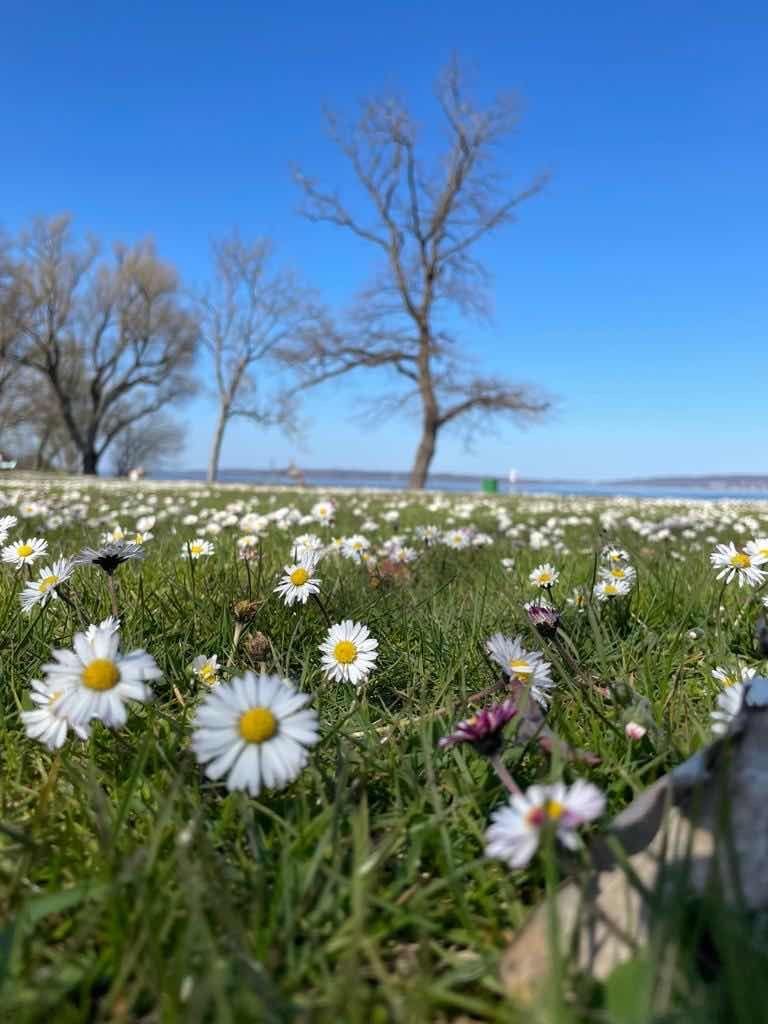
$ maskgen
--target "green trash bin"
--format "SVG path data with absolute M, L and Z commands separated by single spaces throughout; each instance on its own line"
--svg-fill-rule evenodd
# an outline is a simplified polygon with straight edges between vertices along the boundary
M 482 491 L 486 493 L 494 493 L 498 492 L 498 480 L 495 478 L 487 478 L 482 480 Z

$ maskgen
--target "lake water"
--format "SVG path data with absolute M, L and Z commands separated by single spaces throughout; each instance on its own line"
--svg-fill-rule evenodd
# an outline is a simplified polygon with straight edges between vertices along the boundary
M 504 480 L 499 480 L 499 493 L 506 494 L 542 493 L 575 496 L 613 496 L 693 499 L 768 500 L 768 489 L 752 490 L 701 488 L 665 486 L 650 486 L 596 482 L 557 482 L 517 483 L 513 485 Z M 304 484 L 318 489 L 343 487 L 376 489 L 397 491 L 407 488 L 408 474 L 393 474 L 368 477 L 364 474 L 347 476 L 305 470 Z M 291 485 L 290 479 L 284 474 L 267 470 L 221 470 L 219 478 L 220 483 L 239 483 L 282 486 Z M 480 482 L 472 478 L 444 477 L 436 475 L 429 478 L 426 489 L 478 494 L 481 490 Z M 159 479 L 204 481 L 206 475 L 201 471 L 159 472 L 153 475 Z

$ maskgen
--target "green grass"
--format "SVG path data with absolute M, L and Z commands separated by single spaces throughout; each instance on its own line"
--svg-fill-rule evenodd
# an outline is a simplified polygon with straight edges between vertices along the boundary
M 268 492 L 243 489 L 116 487 L 33 482 L 4 489 L 5 514 L 32 494 L 66 517 L 73 504 L 85 503 L 87 520 L 102 516 L 131 526 L 149 494 L 172 495 L 179 511 L 157 523 L 144 564 L 117 570 L 124 650 L 145 646 L 164 670 L 153 704 L 132 710 L 126 728 L 116 733 L 97 726 L 86 745 L 72 739 L 56 754 L 26 738 L 18 713 L 51 648 L 70 645 L 73 632 L 109 614 L 109 596 L 99 571 L 78 569 L 72 589 L 74 606 L 55 601 L 40 614 L 21 615 L 12 567 L 0 573 L 0 908 L 0 1003 L 6 1020 L 72 1022 L 404 1022 L 553 1020 L 614 1022 L 742 1019 L 766 992 L 747 984 L 759 954 L 728 959 L 731 951 L 751 948 L 745 921 L 736 921 L 722 955 L 729 966 L 713 980 L 697 971 L 693 953 L 670 974 L 661 951 L 600 988 L 566 978 L 552 1008 L 515 1008 L 502 993 L 497 967 L 506 943 L 544 894 L 544 863 L 538 859 L 520 873 L 482 857 L 489 814 L 506 796 L 489 765 L 469 748 L 439 752 L 436 743 L 468 710 L 467 697 L 495 682 L 482 643 L 495 630 L 521 635 L 552 661 L 559 686 L 547 722 L 570 743 L 600 755 L 597 768 L 553 763 L 538 750 L 508 745 L 504 760 L 519 784 L 585 775 L 607 792 L 610 814 L 704 743 L 718 688 L 709 671 L 738 658 L 759 668 L 751 639 L 760 598 L 752 589 L 722 588 L 709 564 L 710 536 L 741 541 L 767 532 L 768 513 L 750 510 L 764 524 L 738 536 L 733 524 L 748 513 L 709 506 L 691 538 L 675 528 L 668 540 L 648 541 L 626 522 L 628 515 L 655 521 L 685 508 L 595 501 L 476 498 L 468 521 L 494 536 L 494 545 L 464 552 L 440 547 L 424 552 L 404 580 L 373 587 L 365 567 L 330 558 L 321 562 L 322 600 L 331 618 L 363 620 L 381 643 L 376 671 L 360 691 L 322 679 L 318 648 L 327 627 L 317 605 L 287 609 L 272 592 L 295 535 L 310 530 L 325 536 L 355 533 L 368 514 L 381 523 L 374 542 L 422 523 L 445 523 L 467 497 L 448 498 L 446 509 L 428 511 L 429 497 L 339 495 L 337 523 L 331 532 L 310 524 L 269 530 L 249 575 L 235 553 L 236 526 L 215 537 L 216 554 L 195 565 L 194 582 L 179 549 L 198 527 L 181 525 L 186 512 L 237 503 L 260 512 L 291 504 L 306 512 L 319 495 L 282 492 L 271 505 Z M 267 633 L 273 647 L 267 666 L 313 694 L 323 733 L 306 770 L 289 788 L 252 799 L 205 780 L 188 747 L 189 726 L 200 692 L 187 669 L 195 654 L 217 654 L 230 675 L 250 667 L 242 640 L 234 651 L 232 602 L 245 597 L 262 603 L 250 630 Z M 577 681 L 528 624 L 522 605 L 534 595 L 527 573 L 546 559 L 563 573 L 556 591 L 581 672 L 615 691 L 611 699 Z M 581 613 L 563 602 L 575 585 L 590 587 L 598 552 L 607 540 L 628 548 L 639 578 L 630 600 Z M 98 542 L 102 527 L 72 522 L 51 530 L 44 515 L 23 520 L 12 535 L 44 535 L 56 555 Z M 527 547 L 527 529 L 556 517 L 569 553 Z M 625 721 L 639 714 L 648 715 L 649 737 L 633 745 L 622 735 Z M 518 542 L 500 533 L 492 511 L 501 506 L 524 529 Z M 383 509 L 405 503 L 394 527 L 380 519 Z M 515 556 L 514 572 L 503 571 L 500 558 Z M 616 514 L 607 531 L 599 518 L 609 509 Z

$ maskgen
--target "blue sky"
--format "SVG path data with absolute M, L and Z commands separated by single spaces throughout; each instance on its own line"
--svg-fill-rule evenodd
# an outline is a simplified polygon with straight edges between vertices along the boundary
M 526 100 L 524 122 L 498 158 L 518 185 L 543 168 L 553 173 L 547 191 L 523 207 L 519 221 L 484 247 L 496 294 L 492 324 L 465 327 L 466 343 L 486 369 L 539 383 L 560 398 L 550 422 L 523 432 L 510 427 L 466 453 L 458 436 L 442 439 L 435 469 L 594 477 L 684 472 L 768 471 L 762 400 L 768 320 L 766 166 L 768 155 L 768 9 L 759 3 L 515 4 L 497 2 L 325 3 L 75 3 L 43 2 L 4 10 L 0 57 L 1 221 L 13 231 L 33 214 L 72 210 L 79 226 L 111 240 L 152 236 L 190 283 L 206 279 L 209 239 L 238 225 L 243 236 L 273 235 L 282 262 L 295 267 L 338 309 L 347 303 L 372 268 L 365 246 L 331 228 L 303 222 L 289 171 L 294 161 L 328 184 L 350 185 L 347 171 L 323 131 L 322 104 L 353 113 L 358 98 L 395 86 L 425 122 L 433 115 L 432 88 L 437 72 L 455 49 L 473 69 L 480 96 L 512 87 Z M 407 419 L 364 432 L 351 417 L 356 402 L 380 388 L 366 375 L 306 395 L 307 437 L 303 447 L 245 423 L 233 425 L 224 445 L 223 466 L 278 466 L 293 458 L 304 466 L 408 467 L 418 427 Z M 214 408 L 199 399 L 183 413 L 190 429 L 181 467 L 203 467 Z

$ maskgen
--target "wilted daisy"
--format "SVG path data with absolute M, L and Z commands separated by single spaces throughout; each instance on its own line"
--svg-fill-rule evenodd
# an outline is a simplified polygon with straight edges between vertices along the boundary
M 528 616 L 529 621 L 539 634 L 547 639 L 552 639 L 557 635 L 560 625 L 560 614 L 556 609 L 540 600 L 525 603 L 524 608 Z
M 44 555 L 48 549 L 48 544 L 46 540 L 39 538 L 30 538 L 26 540 L 17 540 L 2 549 L 2 560 L 17 567 L 31 564 Z
M 486 856 L 504 861 L 512 868 L 521 868 L 527 865 L 537 849 L 544 829 L 551 828 L 558 840 L 570 850 L 579 849 L 581 842 L 576 830 L 582 825 L 599 817 L 604 811 L 605 797 L 596 786 L 582 780 L 578 780 L 568 788 L 562 783 L 532 786 L 523 794 L 512 796 L 507 804 L 493 812 L 490 825 L 486 832 Z
M 51 750 L 60 748 L 66 741 L 68 730 L 70 726 L 79 738 L 85 741 L 89 736 L 89 728 L 87 724 L 72 724 L 61 713 L 61 700 L 64 690 L 55 690 L 50 684 L 37 680 L 31 680 L 31 700 L 36 706 L 34 710 L 22 711 L 20 716 L 27 736 L 44 744 Z
M 199 763 L 206 765 L 205 774 L 214 781 L 225 777 L 228 790 L 244 790 L 257 797 L 262 787 L 281 788 L 298 776 L 308 760 L 308 748 L 319 742 L 318 721 L 315 711 L 306 707 L 311 696 L 299 692 L 286 680 L 270 675 L 255 676 L 251 671 L 213 688 L 207 693 L 195 716 L 191 744 Z
M 140 649 L 125 655 L 119 653 L 120 634 L 117 629 L 94 626 L 89 637 L 84 633 L 76 633 L 73 640 L 73 650 L 56 650 L 52 652 L 54 661 L 43 666 L 45 682 L 55 690 L 63 690 L 57 710 L 74 725 L 84 725 L 95 718 L 112 728 L 122 727 L 127 719 L 126 701 L 148 702 L 151 698 L 151 690 L 146 684 L 161 677 L 162 673 L 152 656 Z
M 560 574 L 550 563 L 543 563 L 533 569 L 529 576 L 529 581 L 536 586 L 547 590 L 556 584 Z
M 513 700 L 509 699 L 502 703 L 480 710 L 469 718 L 458 723 L 453 732 L 439 740 L 439 747 L 444 749 L 458 744 L 469 743 L 480 753 L 490 757 L 498 753 L 502 744 L 502 732 L 507 723 L 517 714 L 517 706 Z
M 378 656 L 378 641 L 370 636 L 368 628 L 363 624 L 347 620 L 330 627 L 326 639 L 320 646 L 322 654 L 322 665 L 327 677 L 335 681 L 347 681 L 357 685 L 364 681 L 370 673 Z
M 131 542 L 123 541 L 114 541 L 104 545 L 98 549 L 84 548 L 75 559 L 75 564 L 82 565 L 95 565 L 102 569 L 107 575 L 113 575 L 119 565 L 127 561 L 142 560 L 145 556 L 145 551 L 141 546 Z
M 195 657 L 191 664 L 191 670 L 195 677 L 201 682 L 209 686 L 216 684 L 219 680 L 219 671 L 218 658 L 215 654 L 209 657 L 202 655 Z
M 70 579 L 74 568 L 72 559 L 62 558 L 42 570 L 37 580 L 28 582 L 20 595 L 21 607 L 27 613 L 36 605 L 44 606 L 52 599 L 58 597 L 57 588 L 63 583 Z
M 511 679 L 527 688 L 532 698 L 546 708 L 549 701 L 549 692 L 556 685 L 550 676 L 551 670 L 549 665 L 538 652 L 527 652 L 519 637 L 509 637 L 501 633 L 496 633 L 486 641 L 486 650 L 491 659 L 499 665 L 504 673 Z
M 280 595 L 287 606 L 291 606 L 297 601 L 305 604 L 310 596 L 319 593 L 319 585 L 321 580 L 312 576 L 317 564 L 312 557 L 308 557 L 284 568 L 284 574 L 274 591 Z
M 197 537 L 192 540 L 183 544 L 180 553 L 182 558 L 189 558 L 195 560 L 212 555 L 215 549 L 213 543 L 201 537 Z
M 631 585 L 627 580 L 603 579 L 596 582 L 593 592 L 598 601 L 603 602 L 616 598 L 628 595 L 631 589 Z
M 751 552 L 737 549 L 732 541 L 729 544 L 718 544 L 714 552 L 710 553 L 710 561 L 713 567 L 721 570 L 717 575 L 717 579 L 725 579 L 726 583 L 730 582 L 736 577 L 740 587 L 746 584 L 755 586 L 763 583 L 766 577 L 766 572 L 758 567 L 768 561 L 768 557 L 758 552 Z

